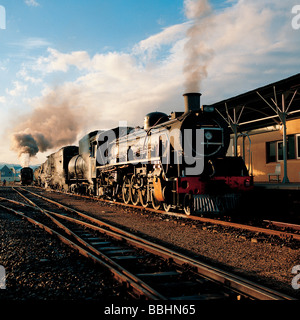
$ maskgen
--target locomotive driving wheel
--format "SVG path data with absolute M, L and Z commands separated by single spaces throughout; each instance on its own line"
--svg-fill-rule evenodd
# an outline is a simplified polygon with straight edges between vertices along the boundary
M 162 203 L 163 209 L 167 212 L 169 212 L 171 210 L 172 206 L 169 202 L 168 204 L 168 201 L 165 199 L 166 202 L 164 202 Z M 166 195 L 168 193 L 166 185 L 163 189 L 163 193 L 166 199 Z
M 142 205 L 144 208 L 148 207 L 149 203 L 148 198 L 148 190 L 147 185 L 145 185 L 139 189 L 139 191 L 140 201 Z
M 163 209 L 167 212 L 169 212 L 171 208 L 171 204 L 168 204 L 164 202 L 163 205 Z
M 161 202 L 156 199 L 154 195 L 154 189 L 152 189 L 151 195 L 151 199 L 152 205 L 155 210 L 159 210 L 161 207 Z
M 131 186 L 130 179 L 126 176 L 125 175 L 124 180 L 122 187 L 122 196 L 124 203 L 128 204 L 130 202 L 131 198 L 130 188 Z
M 133 205 L 138 205 L 138 204 L 140 200 L 139 191 L 138 183 L 138 179 L 134 174 L 131 179 L 130 188 L 131 197 L 131 201 Z
M 190 215 L 194 212 L 194 208 L 192 200 L 192 196 L 189 194 L 185 194 L 184 198 L 183 207 L 184 211 L 186 215 Z

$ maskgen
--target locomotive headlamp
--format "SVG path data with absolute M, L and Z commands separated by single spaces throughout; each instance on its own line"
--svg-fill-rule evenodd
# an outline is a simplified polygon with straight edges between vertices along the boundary
M 206 136 L 204 137 L 208 140 L 211 140 L 213 137 L 212 133 L 210 131 L 206 131 L 204 135 Z

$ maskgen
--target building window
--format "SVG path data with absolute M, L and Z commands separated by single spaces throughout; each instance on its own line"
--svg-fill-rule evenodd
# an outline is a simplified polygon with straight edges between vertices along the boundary
M 296 149 L 295 146 L 295 135 L 290 135 L 288 136 L 287 149 L 287 158 L 290 159 L 296 159 L 295 150 Z
M 273 162 L 283 161 L 283 141 L 273 141 L 271 142 L 267 142 L 266 145 L 266 163 Z M 287 138 L 287 158 L 288 160 L 292 159 L 296 159 L 296 154 L 297 151 L 297 158 L 300 159 L 300 135 L 296 135 L 297 141 L 297 148 L 296 152 L 295 151 L 295 135 L 288 135 Z
M 267 142 L 266 145 L 266 154 L 267 158 L 266 161 L 267 163 L 272 162 L 276 162 L 276 142 Z
M 297 159 L 300 159 L 300 134 L 296 135 L 296 143 L 297 147 L 296 148 Z
M 282 141 L 278 141 L 277 144 L 277 161 L 282 161 L 283 159 L 283 143 Z

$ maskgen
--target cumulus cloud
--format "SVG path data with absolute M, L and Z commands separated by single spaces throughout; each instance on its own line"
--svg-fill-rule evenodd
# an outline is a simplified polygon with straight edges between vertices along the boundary
M 181 106 L 181 94 L 184 90 L 185 76 L 181 70 L 190 70 L 186 61 L 196 62 L 195 67 L 203 77 L 201 90 L 204 94 L 203 98 L 212 102 L 288 76 L 295 73 L 299 65 L 298 58 L 299 47 L 298 35 L 291 27 L 291 15 L 290 11 L 293 5 L 293 0 L 288 0 L 284 2 L 267 0 L 234 1 L 230 7 L 213 13 L 208 2 L 204 0 L 185 0 L 185 13 L 189 20 L 184 23 L 171 26 L 139 42 L 133 47 L 131 52 L 110 52 L 91 56 L 85 51 L 80 51 L 64 53 L 54 49 L 48 49 L 49 55 L 38 60 L 38 66 L 50 73 L 57 71 L 67 72 L 72 66 L 81 71 L 80 75 L 65 87 L 83 88 L 80 94 L 91 105 L 90 110 L 96 110 L 97 114 L 101 111 L 101 120 L 115 111 L 116 115 L 129 100 L 132 104 L 130 110 L 134 110 L 135 104 L 139 105 L 138 110 L 132 111 L 139 113 L 151 111 L 151 108 L 161 108 L 171 111 L 173 106 L 166 107 L 168 101 L 177 101 L 177 109 Z M 191 39 L 194 44 L 189 52 L 187 48 Z M 119 97 L 117 105 L 115 101 L 115 94 Z M 97 107 L 100 100 L 102 107 Z M 289 58 L 282 59 L 283 55 Z M 194 74 L 189 71 L 186 74 Z
M 184 38 L 186 31 L 191 23 L 186 22 L 188 23 L 178 24 L 163 29 L 161 32 L 151 36 L 141 41 L 134 47 L 133 52 L 138 55 L 146 55 L 146 59 L 151 59 L 156 58 L 160 50 L 165 46 L 172 46 L 178 41 Z
M 35 0 L 25 0 L 25 3 L 26 5 L 36 7 L 41 5 Z
M 184 91 L 185 76 L 183 71 L 188 54 L 186 48 L 191 37 L 191 28 L 196 27 L 198 32 L 193 43 L 193 49 L 196 54 L 196 66 L 205 66 L 205 73 L 201 83 L 202 103 L 212 103 L 294 74 L 299 70 L 299 56 L 300 44 L 298 40 L 299 34 L 291 28 L 291 16 L 292 0 L 281 1 L 267 0 L 241 0 L 232 2 L 231 6 L 213 13 L 207 1 L 186 0 L 185 5 L 187 21 L 164 29 L 160 32 L 142 40 L 133 47 L 131 51 L 98 53 L 92 56 L 86 51 L 61 52 L 54 48 L 49 48 L 46 54 L 38 59 L 22 74 L 28 83 L 59 73 L 60 85 L 47 85 L 41 96 L 31 100 L 34 106 L 41 106 L 52 97 L 54 102 L 44 114 L 45 121 L 51 124 L 52 128 L 57 128 L 51 114 L 62 115 L 54 106 L 62 106 L 61 101 L 68 106 L 68 117 L 76 122 L 70 124 L 74 127 L 70 139 L 59 139 L 54 143 L 53 133 L 49 133 L 51 147 L 76 141 L 82 135 L 92 130 L 112 127 L 118 124 L 118 120 L 127 120 L 129 125 L 142 125 L 143 118 L 146 113 L 159 110 L 167 112 L 184 110 L 182 95 Z M 21 92 L 21 83 L 15 82 L 15 88 L 7 93 L 13 95 Z M 31 122 L 33 136 L 41 130 Z M 31 116 L 34 120 L 37 110 L 34 109 Z M 28 122 L 27 127 L 18 128 L 22 131 L 30 127 Z
M 28 86 L 18 81 L 14 81 L 13 84 L 14 84 L 14 88 L 10 90 L 7 89 L 6 92 L 8 94 L 11 96 L 15 97 L 18 96 L 27 91 Z
M 89 54 L 85 51 L 78 51 L 70 53 L 62 53 L 57 50 L 52 48 L 48 48 L 48 53 L 49 53 L 48 57 L 42 57 L 38 58 L 37 63 L 35 67 L 36 70 L 43 70 L 44 72 L 51 73 L 57 71 L 61 71 L 66 72 L 70 66 L 74 66 L 80 70 L 87 67 L 90 63 Z
M 210 35 L 207 45 L 213 48 L 215 55 L 208 68 L 208 76 L 204 84 L 205 93 L 210 96 L 210 100 L 218 101 L 220 99 L 241 93 L 252 89 L 284 78 L 297 73 L 299 69 L 299 61 L 295 61 L 300 48 L 300 44 L 298 40 L 298 35 L 291 27 L 291 16 L 290 11 L 293 5 L 293 0 L 288 0 L 284 2 L 267 0 L 263 1 L 256 0 L 246 1 L 240 0 L 233 6 L 223 11 L 219 12 L 216 18 L 217 23 L 209 30 Z

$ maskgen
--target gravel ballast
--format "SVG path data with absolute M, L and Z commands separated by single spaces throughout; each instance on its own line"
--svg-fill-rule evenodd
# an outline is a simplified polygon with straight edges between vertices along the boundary
M 291 284 L 294 276 L 291 269 L 296 265 L 300 265 L 300 244 L 296 242 L 289 242 L 273 237 L 267 237 L 231 228 L 226 228 L 193 222 L 184 219 L 161 215 L 107 203 L 70 197 L 52 192 L 44 192 L 45 195 L 81 211 L 89 212 L 100 219 L 111 222 L 118 226 L 124 227 L 129 231 L 193 257 L 202 262 L 208 263 L 227 271 L 234 273 L 275 290 L 284 292 L 289 295 L 300 298 L 300 290 L 294 290 Z
M 245 233 L 241 230 L 237 230 L 193 222 L 183 219 L 160 215 L 102 202 L 87 200 L 53 192 L 42 191 L 43 195 L 54 199 L 81 211 L 89 213 L 101 219 L 112 223 L 148 239 L 161 244 L 227 271 L 234 273 L 278 291 L 284 292 L 289 295 L 300 298 L 300 290 L 294 290 L 291 284 L 294 276 L 291 269 L 296 265 L 300 265 L 300 247 L 298 243 L 288 243 L 280 240 L 266 237 L 262 239 L 259 235 Z M 0 251 L 0 263 L 6 268 L 7 276 L 7 290 L 0 290 L 0 298 L 69 299 L 100 299 L 120 296 L 121 288 L 107 277 L 104 270 L 88 262 L 77 254 L 69 249 L 62 253 L 55 248 L 62 245 L 50 236 L 45 236 L 44 232 L 21 221 L 12 220 L 7 213 L 0 212 L 0 234 L 1 238 Z M 26 234 L 30 234 L 30 238 L 26 239 Z M 72 261 L 71 266 L 65 261 Z M 78 290 L 82 285 L 83 289 Z M 104 280 L 99 282 L 99 278 Z
M 5 268 L 6 278 L 5 284 L 7 289 L 0 290 L 0 300 L 83 300 L 128 299 L 127 295 L 122 288 L 103 267 L 95 264 L 77 253 L 46 232 L 28 222 L 6 212 L 0 209 L 0 264 Z

